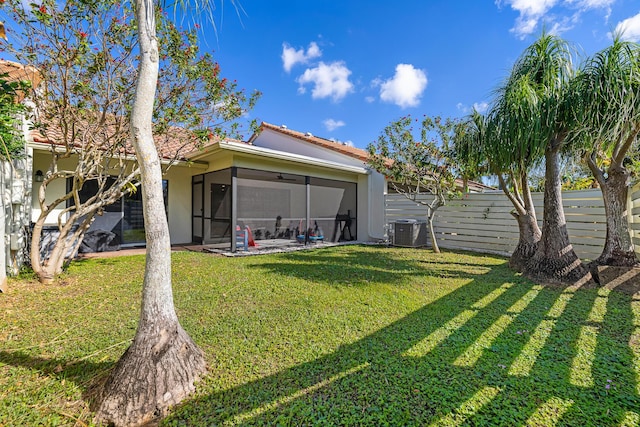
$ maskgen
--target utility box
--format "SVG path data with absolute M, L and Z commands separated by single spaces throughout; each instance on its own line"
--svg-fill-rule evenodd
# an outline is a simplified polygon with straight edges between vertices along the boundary
M 422 221 L 413 219 L 400 219 L 393 223 L 393 246 L 406 247 L 421 247 L 427 245 L 427 238 L 426 221 Z

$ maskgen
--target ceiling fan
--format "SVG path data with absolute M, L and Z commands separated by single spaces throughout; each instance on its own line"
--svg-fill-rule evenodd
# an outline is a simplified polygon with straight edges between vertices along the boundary
M 287 178 L 282 175 L 282 173 L 280 173 L 277 175 L 277 179 L 279 180 L 286 181 L 296 181 L 296 178 Z

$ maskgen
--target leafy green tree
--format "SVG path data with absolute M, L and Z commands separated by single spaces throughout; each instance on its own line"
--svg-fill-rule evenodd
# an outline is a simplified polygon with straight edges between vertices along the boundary
M 71 0 L 61 3 L 48 0 L 26 7 L 20 0 L 5 0 L 0 11 L 18 34 L 6 47 L 21 63 L 33 65 L 40 71 L 47 86 L 31 93 L 36 115 L 34 121 L 37 140 L 49 144 L 51 153 L 50 166 L 37 190 L 40 212 L 32 232 L 31 263 L 41 282 L 51 282 L 70 259 L 96 215 L 136 187 L 140 181 L 140 164 L 132 156 L 135 150 L 130 142 L 131 107 L 135 94 L 136 68 L 139 47 L 137 22 L 130 5 L 112 0 L 85 1 Z M 160 155 L 166 159 L 177 158 L 183 152 L 216 137 L 236 136 L 240 130 L 236 119 L 254 104 L 258 94 L 246 95 L 234 82 L 220 76 L 220 68 L 209 54 L 202 54 L 198 48 L 196 30 L 184 31 L 176 27 L 166 15 L 155 9 L 159 35 L 165 42 L 159 46 L 158 61 L 163 70 L 153 108 L 154 125 L 152 129 Z M 41 255 L 40 245 L 43 226 L 51 215 L 56 215 L 60 234 L 47 258 Z M 87 200 L 79 198 L 79 192 L 90 183 L 99 190 Z M 52 185 L 70 190 L 54 199 L 47 192 Z M 176 146 L 174 141 L 181 141 L 183 146 Z M 64 159 L 78 160 L 70 163 Z
M 605 245 L 601 254 L 594 262 L 600 265 L 631 266 L 637 265 L 638 261 L 630 235 L 627 212 L 627 200 L 631 177 L 635 165 L 634 156 L 640 131 L 640 44 L 623 41 L 619 35 L 614 38 L 612 45 L 597 53 L 584 64 L 574 86 L 574 104 L 579 106 L 576 112 L 580 125 L 574 136 L 584 153 L 586 162 L 602 191 L 607 221 L 607 229 Z
M 454 125 L 454 133 L 451 146 L 449 150 L 449 156 L 452 162 L 455 166 L 456 174 L 463 182 L 463 192 L 466 194 L 469 190 L 468 182 L 472 180 L 480 180 L 482 177 L 490 175 L 489 168 L 489 159 L 480 154 L 486 131 L 486 118 L 474 108 L 471 114 L 458 121 Z
M 414 121 L 409 115 L 388 125 L 384 130 L 376 142 L 369 144 L 367 148 L 369 154 L 368 165 L 380 173 L 384 175 L 389 186 L 412 201 L 425 206 L 428 229 L 434 252 L 440 252 L 433 226 L 433 219 L 437 209 L 444 205 L 447 200 L 457 195 L 455 178 L 452 163 L 447 155 L 454 136 L 454 122 L 448 119 L 443 121 L 440 117 L 433 118 L 425 116 L 420 124 L 419 140 L 415 138 L 412 126 Z
M 19 101 L 22 96 L 31 86 L 30 82 L 23 80 L 18 80 L 10 79 L 8 73 L 0 74 L 0 159 L 5 160 L 10 160 L 24 155 L 24 149 L 25 143 L 22 126 L 24 114 L 27 112 L 27 107 Z

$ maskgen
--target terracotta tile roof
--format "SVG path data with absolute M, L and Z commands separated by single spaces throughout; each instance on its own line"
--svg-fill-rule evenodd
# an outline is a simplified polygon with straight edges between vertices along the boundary
M 188 153 L 195 152 L 213 144 L 217 141 L 213 140 L 202 143 L 191 131 L 176 127 L 171 127 L 165 134 L 155 136 L 156 147 L 161 158 L 168 159 L 185 160 Z M 79 141 L 95 144 L 106 144 L 107 139 L 116 140 L 113 136 L 117 131 L 123 132 L 123 136 L 117 138 L 117 141 L 127 141 L 124 147 L 120 150 L 120 154 L 134 155 L 135 151 L 128 141 L 129 133 L 128 123 L 118 122 L 114 119 L 107 127 L 99 126 L 88 121 L 81 126 L 76 126 L 76 139 L 78 148 L 83 144 Z M 31 136 L 34 142 L 63 146 L 65 139 L 63 130 L 51 122 L 47 129 L 47 137 L 38 130 L 31 130 Z
M 12 81 L 29 80 L 35 88 L 41 81 L 42 77 L 35 67 L 27 66 L 14 62 L 0 59 L 0 74 L 6 73 L 9 75 L 8 80 Z
M 31 82 L 33 88 L 37 87 L 42 80 L 42 76 L 36 68 L 31 66 L 27 66 L 14 62 L 0 59 L 0 74 L 8 74 L 7 81 L 12 82 L 27 80 Z
M 311 135 L 310 133 L 304 133 L 292 130 L 264 122 L 263 121 L 259 129 L 269 129 L 310 143 L 348 156 L 366 162 L 369 154 L 364 150 L 346 145 L 339 142 L 332 141 L 327 139 Z

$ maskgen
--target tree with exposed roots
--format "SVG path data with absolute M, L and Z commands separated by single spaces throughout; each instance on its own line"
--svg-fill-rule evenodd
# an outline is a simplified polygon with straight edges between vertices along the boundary
M 544 34 L 525 50 L 513 67 L 509 81 L 514 83 L 518 89 L 520 108 L 524 113 L 520 124 L 530 137 L 524 140 L 531 151 L 544 151 L 545 171 L 544 203 L 543 222 L 540 239 L 532 256 L 526 261 L 523 272 L 528 278 L 541 283 L 573 284 L 585 283 L 591 279 L 589 271 L 576 254 L 570 242 L 563 208 L 560 166 L 560 155 L 569 143 L 568 135 L 577 127 L 574 111 L 576 106 L 571 104 L 569 88 L 576 74 L 573 65 L 574 52 L 565 41 L 554 35 Z
M 147 250 L 140 319 L 133 342 L 118 362 L 103 386 L 96 407 L 96 421 L 119 425 L 140 425 L 165 414 L 169 407 L 178 403 L 193 391 L 195 382 L 206 373 L 205 356 L 181 326 L 174 309 L 171 281 L 171 251 L 168 225 L 164 210 L 161 166 L 153 138 L 154 101 L 159 73 L 159 46 L 156 31 L 156 18 L 157 4 L 152 0 L 137 0 L 134 5 L 140 54 L 134 101 L 131 116 L 131 137 L 140 166 Z
M 49 0 L 29 6 L 18 0 L 6 0 L 0 9 L 4 21 L 14 29 L 12 39 L 2 47 L 23 63 L 38 69 L 45 83 L 42 88 L 29 94 L 34 106 L 34 140 L 50 150 L 51 161 L 41 183 L 35 186 L 40 213 L 34 224 L 31 242 L 31 266 L 42 283 L 51 283 L 71 260 L 96 215 L 100 215 L 105 207 L 134 191 L 138 191 L 140 170 L 131 142 L 130 121 L 135 89 L 138 42 L 136 21 L 130 6 L 111 0 L 94 1 L 70 0 L 60 3 Z M 234 82 L 220 77 L 220 68 L 209 54 L 200 54 L 196 29 L 185 31 L 176 27 L 167 16 L 156 10 L 159 36 L 165 41 L 159 47 L 159 63 L 163 68 L 153 110 L 153 132 L 156 145 L 167 166 L 182 154 L 206 143 L 213 138 L 239 135 L 236 119 L 253 106 L 258 94 L 246 95 Z M 43 227 L 54 215 L 58 224 L 59 236 L 50 248 L 41 248 Z M 66 192 L 54 198 L 50 194 L 50 187 L 67 188 Z M 81 191 L 89 186 L 97 189 L 91 197 L 80 197 Z
M 586 162 L 602 191 L 607 223 L 605 244 L 602 253 L 593 263 L 597 265 L 624 266 L 628 267 L 639 265 L 631 237 L 628 220 L 627 201 L 632 171 L 638 167 L 637 162 L 632 159 L 631 152 L 637 149 L 638 136 L 640 132 L 640 47 L 638 43 L 623 41 L 621 35 L 617 35 L 610 46 L 597 53 L 584 64 L 574 86 L 575 103 L 580 108 L 576 111 L 580 124 L 575 136 Z
M 455 177 L 453 173 L 454 168 L 449 158 L 448 148 L 452 144 L 454 124 L 450 119 L 444 120 L 439 117 L 431 118 L 426 115 L 420 123 L 419 140 L 414 137 L 412 125 L 414 121 L 409 115 L 388 125 L 376 141 L 368 145 L 368 165 L 385 176 L 388 185 L 396 191 L 415 203 L 425 206 L 428 231 L 434 252 L 440 252 L 433 226 L 433 219 L 438 208 L 445 205 L 447 200 L 457 195 Z
M 539 164 L 543 155 L 540 149 L 533 151 L 529 140 L 530 134 L 525 127 L 520 125 L 522 118 L 517 99 L 518 89 L 514 82 L 508 81 L 497 92 L 496 102 L 486 116 L 475 111 L 457 126 L 454 148 L 458 162 L 484 165 L 486 172 L 497 177 L 501 188 L 514 207 L 510 214 L 516 219 L 519 229 L 519 240 L 509 260 L 510 267 L 517 271 L 522 272 L 527 261 L 534 253 L 541 236 L 541 231 L 538 225 L 536 213 L 529 184 L 529 172 Z

